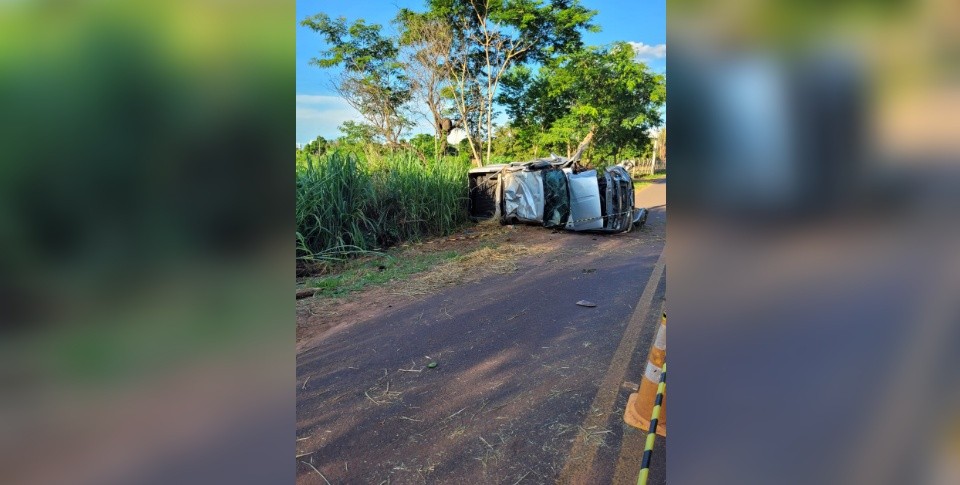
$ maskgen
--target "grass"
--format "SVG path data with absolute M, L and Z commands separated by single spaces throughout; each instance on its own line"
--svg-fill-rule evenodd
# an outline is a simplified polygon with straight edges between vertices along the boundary
M 449 234 L 467 222 L 467 178 L 468 164 L 452 159 L 423 161 L 411 154 L 401 153 L 373 159 L 360 155 L 335 152 L 327 155 L 298 160 L 296 179 L 296 231 L 298 269 L 314 272 L 333 262 L 343 261 L 346 257 L 377 252 L 403 241 L 417 240 L 429 236 Z
M 431 253 L 413 255 L 374 257 L 369 257 L 353 260 L 346 263 L 334 274 L 307 279 L 304 286 L 321 289 L 316 296 L 325 297 L 341 297 L 374 286 L 379 286 L 394 280 L 400 280 L 429 269 L 439 264 L 456 258 L 461 254 L 453 250 Z
M 666 172 L 659 172 L 653 175 L 649 175 L 647 174 L 633 177 L 634 183 L 634 191 L 638 190 L 651 184 L 655 181 L 663 180 L 666 179 Z
M 383 256 L 363 256 L 346 261 L 336 266 L 332 273 L 305 279 L 303 286 L 320 289 L 315 296 L 322 298 L 339 298 L 371 287 L 382 286 L 395 281 L 405 282 L 393 288 L 392 293 L 407 296 L 418 296 L 430 294 L 446 286 L 472 281 L 487 275 L 509 273 L 517 269 L 517 258 L 531 254 L 531 250 L 524 245 L 510 245 L 508 251 L 501 250 L 498 243 L 483 243 L 476 247 L 466 249 L 433 251 L 413 250 L 392 250 Z

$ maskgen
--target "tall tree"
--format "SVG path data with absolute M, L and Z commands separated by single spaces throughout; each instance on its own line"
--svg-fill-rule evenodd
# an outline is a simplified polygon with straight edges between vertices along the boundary
M 617 159 L 627 153 L 638 153 L 644 150 L 650 142 L 646 130 L 662 123 L 661 109 L 665 101 L 665 82 L 663 76 L 652 72 L 643 64 L 636 61 L 634 49 L 626 43 L 616 43 L 608 48 L 591 47 L 557 57 L 547 62 L 534 74 L 531 70 L 523 68 L 514 69 L 505 77 L 503 94 L 497 99 L 505 106 L 512 125 L 532 138 L 535 146 L 572 154 L 580 140 L 588 136 L 594 137 L 591 152 L 601 157 Z
M 582 48 L 581 34 L 585 30 L 598 31 L 597 27 L 590 23 L 596 12 L 584 8 L 577 0 L 433 0 L 428 0 L 428 16 L 441 20 L 452 28 L 451 52 L 446 67 L 452 86 L 450 93 L 468 134 L 468 143 L 476 163 L 489 162 L 492 148 L 493 120 L 496 115 L 494 106 L 501 79 L 512 66 L 533 62 L 545 62 L 553 56 Z M 485 153 L 482 145 L 486 142 Z
M 321 35 L 329 48 L 311 60 L 311 64 L 324 68 L 339 68 L 343 70 L 334 86 L 341 96 L 362 115 L 369 124 L 375 128 L 390 147 L 401 146 L 400 136 L 412 125 L 405 107 L 411 97 L 411 84 L 404 72 L 404 65 L 398 60 L 399 50 L 396 40 L 382 35 L 380 24 L 367 25 L 362 18 L 349 25 L 344 17 L 333 19 L 323 13 L 319 13 L 304 19 L 300 24 Z
M 449 102 L 449 78 L 447 74 L 447 66 L 453 41 L 453 35 L 449 26 L 440 19 L 406 9 L 401 9 L 395 20 L 401 31 L 399 41 L 402 62 L 409 80 L 414 104 L 413 110 L 430 123 L 434 130 L 433 151 L 437 157 L 445 151 L 447 135 L 455 125 L 454 121 L 447 118 Z

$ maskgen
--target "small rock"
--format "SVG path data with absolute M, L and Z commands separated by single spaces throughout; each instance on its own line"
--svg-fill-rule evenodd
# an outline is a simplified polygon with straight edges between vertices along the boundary
M 585 300 L 581 300 L 575 303 L 577 305 L 585 307 L 596 307 L 596 304 L 592 302 Z

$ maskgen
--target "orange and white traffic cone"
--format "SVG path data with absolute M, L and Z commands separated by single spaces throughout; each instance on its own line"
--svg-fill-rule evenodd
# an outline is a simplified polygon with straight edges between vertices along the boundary
M 650 350 L 644 374 L 637 392 L 630 394 L 624 415 L 624 420 L 627 424 L 644 431 L 648 430 L 650 423 L 650 417 L 655 403 L 660 377 L 665 360 L 666 348 L 666 313 L 664 313 L 653 344 Z M 666 397 L 664 394 L 656 431 L 658 435 L 666 437 L 666 411 L 665 401 Z

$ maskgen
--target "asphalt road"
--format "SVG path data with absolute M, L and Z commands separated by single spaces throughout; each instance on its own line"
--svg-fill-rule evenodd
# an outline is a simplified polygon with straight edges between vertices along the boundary
M 644 434 L 622 424 L 623 409 L 632 386 L 637 385 L 664 304 L 665 276 L 662 257 L 666 225 L 665 183 L 649 185 L 637 194 L 638 205 L 653 208 L 644 229 L 617 236 L 559 233 L 559 251 L 523 257 L 517 271 L 450 288 L 408 304 L 387 307 L 373 317 L 333 329 L 297 356 L 297 483 L 565 483 L 635 483 Z M 658 440 L 650 483 L 664 483 L 665 440 Z M 579 307 L 574 302 L 585 299 L 597 303 L 595 308 Z

